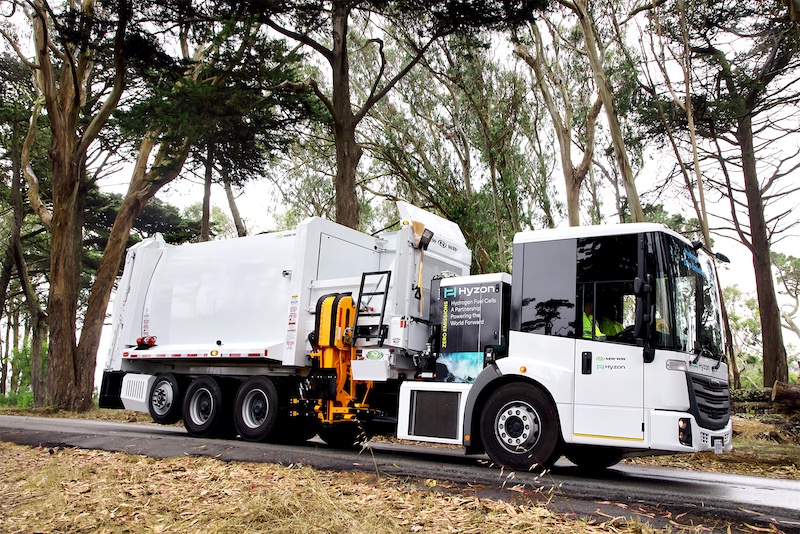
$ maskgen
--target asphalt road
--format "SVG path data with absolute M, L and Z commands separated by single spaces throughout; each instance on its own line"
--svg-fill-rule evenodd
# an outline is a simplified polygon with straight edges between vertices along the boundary
M 322 442 L 313 440 L 299 446 L 252 443 L 236 440 L 209 440 L 194 438 L 178 427 L 88 420 L 10 416 L 0 416 L 0 440 L 26 445 L 52 447 L 59 446 L 118 451 L 155 457 L 194 455 L 210 456 L 225 461 L 271 462 L 285 465 L 301 463 L 320 469 L 341 470 L 356 469 L 403 477 L 432 478 L 457 484 L 478 486 L 493 497 L 548 499 L 552 507 L 561 512 L 574 512 L 579 515 L 643 517 L 635 511 L 646 510 L 656 517 L 649 522 L 655 526 L 669 525 L 669 519 L 684 512 L 680 524 L 690 521 L 705 525 L 731 522 L 735 526 L 774 524 L 786 532 L 800 532 L 800 481 L 624 465 L 616 466 L 600 474 L 585 474 L 563 459 L 546 475 L 522 472 L 510 472 L 490 465 L 486 458 L 465 456 L 461 450 L 375 443 L 361 451 L 343 451 L 329 448 Z

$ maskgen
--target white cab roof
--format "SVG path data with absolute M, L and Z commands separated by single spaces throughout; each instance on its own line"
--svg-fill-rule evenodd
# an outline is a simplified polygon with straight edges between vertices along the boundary
M 688 243 L 685 237 L 679 235 L 662 224 L 656 223 L 628 223 L 626 224 L 613 224 L 586 226 L 568 227 L 518 232 L 514 238 L 514 244 L 549 241 L 555 240 L 630 234 L 634 234 L 650 232 L 657 232 L 669 234 Z

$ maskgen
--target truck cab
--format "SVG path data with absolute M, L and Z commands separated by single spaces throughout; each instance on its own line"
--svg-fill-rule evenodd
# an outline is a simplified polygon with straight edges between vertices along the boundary
M 731 448 L 730 406 L 721 312 L 716 274 L 711 257 L 676 233 L 656 224 L 629 224 L 523 232 L 515 237 L 508 346 L 499 357 L 490 355 L 470 394 L 473 414 L 466 414 L 465 445 L 472 450 L 485 449 L 497 462 L 521 468 L 531 465 L 531 460 L 548 465 L 563 452 L 578 465 L 605 467 L 626 456 Z M 503 391 L 516 384 L 518 399 L 504 395 Z M 494 396 L 503 397 L 502 406 L 488 409 Z M 554 411 L 558 423 L 550 422 Z

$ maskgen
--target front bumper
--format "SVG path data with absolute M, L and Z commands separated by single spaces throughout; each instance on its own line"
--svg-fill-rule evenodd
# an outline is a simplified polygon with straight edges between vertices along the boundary
M 712 430 L 701 427 L 693 415 L 685 412 L 656 411 L 650 413 L 650 448 L 654 450 L 677 452 L 699 452 L 717 450 L 728 452 L 732 450 L 732 424 L 730 419 L 722 429 Z M 691 438 L 690 445 L 681 442 L 681 420 L 689 421 L 687 428 L 691 430 Z

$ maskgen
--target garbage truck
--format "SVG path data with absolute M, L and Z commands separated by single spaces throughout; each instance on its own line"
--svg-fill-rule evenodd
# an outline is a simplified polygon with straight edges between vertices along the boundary
M 171 246 L 158 234 L 129 248 L 114 302 L 112 341 L 100 390 L 100 406 L 148 412 L 157 423 L 174 424 L 181 420 L 190 435 L 297 444 L 317 435 L 332 447 L 349 447 L 374 434 L 391 434 L 402 440 L 463 446 L 466 454 L 487 454 L 495 463 L 515 469 L 547 468 L 563 455 L 582 468 L 605 468 L 631 456 L 731 449 L 730 400 L 719 295 L 713 254 L 662 225 L 647 223 L 577 227 L 519 232 L 513 239 L 512 273 L 469 274 L 472 255 L 458 224 L 401 201 L 399 230 L 369 235 L 317 217 L 304 220 L 296 229 L 233 239 Z

